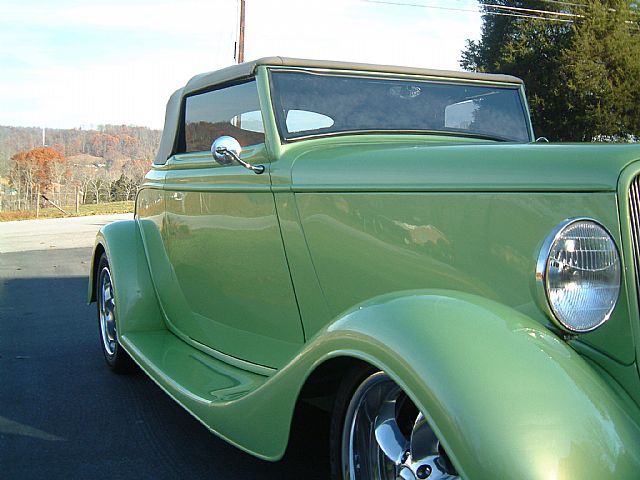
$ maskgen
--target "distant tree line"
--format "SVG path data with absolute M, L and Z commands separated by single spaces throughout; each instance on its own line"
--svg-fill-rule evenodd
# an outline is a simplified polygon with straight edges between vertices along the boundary
M 144 127 L 107 125 L 102 125 L 94 129 L 45 129 L 45 142 L 47 146 L 56 146 L 66 158 L 78 155 L 89 155 L 102 158 L 105 164 L 109 166 L 124 159 L 152 159 L 155 155 L 161 136 L 161 130 L 155 130 Z M 43 146 L 42 128 L 33 128 L 0 126 L 0 175 L 5 175 L 8 171 L 11 156 L 20 151 L 26 151 Z
M 152 161 L 160 141 L 161 131 L 140 127 L 118 126 L 103 126 L 96 130 L 82 130 L 46 129 L 45 134 L 46 146 L 42 146 L 42 128 L 0 127 L 0 190 L 5 209 L 33 209 L 36 202 L 42 202 L 42 195 L 58 204 L 73 204 L 78 194 L 81 203 L 97 203 L 109 201 L 132 200 Z
M 640 12 L 637 1 L 619 0 L 582 0 L 574 2 L 510 0 L 479 0 L 483 13 L 482 37 L 477 41 L 468 41 L 460 63 L 463 68 L 474 71 L 506 73 L 521 77 L 525 82 L 535 133 L 555 141 L 637 141 L 640 137 Z

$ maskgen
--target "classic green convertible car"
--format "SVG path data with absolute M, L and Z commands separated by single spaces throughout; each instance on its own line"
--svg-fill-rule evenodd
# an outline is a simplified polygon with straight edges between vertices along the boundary
M 297 402 L 310 401 L 331 411 L 331 468 L 334 479 L 640 479 L 640 380 L 637 357 L 640 352 L 640 147 L 631 145 L 564 145 L 535 142 L 521 80 L 508 76 L 276 58 L 245 63 L 195 77 L 170 98 L 160 150 L 137 196 L 135 219 L 106 225 L 97 236 L 88 297 L 97 303 L 102 348 L 109 367 L 122 372 L 133 359 L 160 387 L 217 435 L 259 457 L 275 461 L 284 455 Z

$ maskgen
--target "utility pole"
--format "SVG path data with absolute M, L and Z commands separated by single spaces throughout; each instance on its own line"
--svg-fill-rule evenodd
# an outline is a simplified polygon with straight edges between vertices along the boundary
M 245 19 L 245 0 L 239 0 L 239 23 L 238 34 L 237 49 L 237 53 L 236 57 L 237 63 L 244 63 L 244 41 Z

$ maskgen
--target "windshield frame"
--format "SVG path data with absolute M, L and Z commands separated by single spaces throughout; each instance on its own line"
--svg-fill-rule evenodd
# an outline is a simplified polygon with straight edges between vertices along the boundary
M 288 144 L 310 139 L 351 135 L 364 135 L 368 134 L 389 135 L 421 135 L 478 139 L 500 142 L 519 143 L 534 142 L 534 135 L 523 84 L 517 83 L 461 79 L 453 77 L 435 76 L 367 71 L 347 70 L 301 67 L 284 67 L 270 66 L 267 70 L 271 106 L 275 124 L 281 144 Z M 287 136 L 286 121 L 278 105 L 278 93 L 273 77 L 274 72 L 280 73 L 284 72 L 303 73 L 322 76 L 328 76 L 348 78 L 363 78 L 375 80 L 395 80 L 414 81 L 424 83 L 457 86 L 478 86 L 518 91 L 517 98 L 524 120 L 528 138 L 526 141 L 512 139 L 475 132 L 468 132 L 455 130 L 411 129 L 360 129 L 323 132 L 317 132 L 304 135 Z

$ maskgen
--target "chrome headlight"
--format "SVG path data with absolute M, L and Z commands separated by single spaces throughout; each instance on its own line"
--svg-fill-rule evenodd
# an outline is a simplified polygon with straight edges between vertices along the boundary
M 600 326 L 608 320 L 616 304 L 619 295 L 621 278 L 620 258 L 615 242 L 607 230 L 594 220 L 581 218 L 567 220 L 558 225 L 545 240 L 538 259 L 536 277 L 540 297 L 544 299 L 545 308 L 553 321 L 565 331 L 581 333 L 592 331 Z

